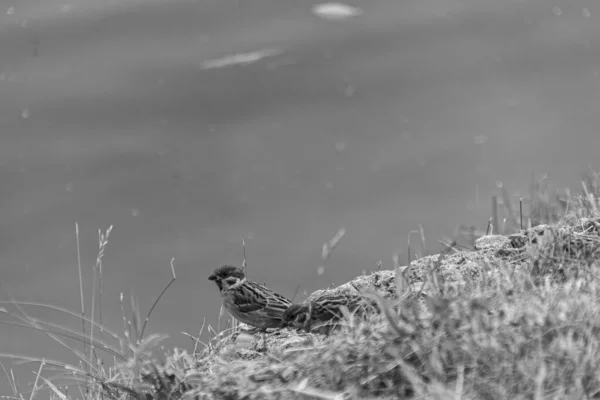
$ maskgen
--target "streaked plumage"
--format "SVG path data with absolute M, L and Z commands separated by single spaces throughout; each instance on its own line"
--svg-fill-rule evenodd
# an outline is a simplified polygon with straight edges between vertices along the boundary
M 350 313 L 360 314 L 368 308 L 374 305 L 360 295 L 337 295 L 325 294 L 309 302 L 291 305 L 286 311 L 283 316 L 282 327 L 290 327 L 303 330 L 307 332 L 329 332 L 343 317 L 342 307 L 346 307 Z
M 286 298 L 276 293 L 270 289 L 255 282 L 247 280 L 244 273 L 239 267 L 225 265 L 215 269 L 208 279 L 215 281 L 220 291 L 224 307 L 226 308 L 231 315 L 239 321 L 262 330 L 270 328 L 279 328 L 281 324 L 283 314 L 292 303 Z

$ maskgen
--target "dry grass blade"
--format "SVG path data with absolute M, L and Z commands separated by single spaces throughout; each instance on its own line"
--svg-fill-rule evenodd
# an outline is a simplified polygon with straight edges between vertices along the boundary
M 205 347 L 206 349 L 208 346 L 209 345 L 205 343 L 200 340 L 199 337 L 200 336 L 196 337 L 186 332 L 179 332 L 183 335 L 188 337 L 193 341 L 194 345 L 194 349 L 192 353 L 193 354 L 197 354 L 197 351 L 198 345 L 201 345 Z
M 247 278 L 248 274 L 247 267 L 246 246 L 245 239 L 242 239 L 243 258 L 242 263 L 242 270 L 246 276 Z
M 81 342 L 85 346 L 93 344 L 99 349 L 120 359 L 126 358 L 119 353 L 117 349 L 95 340 L 84 335 L 69 328 L 28 316 L 21 306 L 24 305 L 39 306 L 63 312 L 70 315 L 80 318 L 76 313 L 55 306 L 30 302 L 21 302 L 14 300 L 10 302 L 0 302 L 6 304 L 11 304 L 16 306 L 23 316 L 12 313 L 1 307 L 0 311 L 11 317 L 23 322 L 22 324 L 11 321 L 0 321 L 0 323 L 23 327 L 39 331 L 44 333 L 72 352 L 86 365 L 92 367 L 90 359 L 74 347 L 61 340 L 58 336 Z M 113 339 L 120 340 L 116 335 L 109 330 L 105 328 L 108 333 L 110 333 Z M 59 331 L 47 329 L 48 327 L 60 330 Z
M 39 379 L 41 375 L 41 373 L 45 364 L 44 360 L 42 360 L 42 361 L 37 372 L 35 381 L 34 382 L 32 392 L 31 392 L 29 400 L 33 400 L 34 397 L 37 392 L 37 387 Z
M 398 253 L 394 253 L 392 257 L 392 261 L 393 269 L 396 270 L 399 268 L 400 268 L 399 254 Z M 410 263 L 409 264 L 410 266 Z
M 31 318 L 17 302 L 13 300 L 12 304 L 16 306 L 22 316 L 18 316 L 15 314 L 8 314 L 17 318 L 33 328 L 38 329 L 57 342 L 62 346 L 68 349 L 78 356 L 82 362 L 84 362 L 86 368 L 89 373 L 89 368 L 93 368 L 89 360 L 84 357 L 78 350 L 68 344 L 58 337 L 60 334 L 56 333 L 56 334 L 42 327 Z
M 463 396 L 464 384 L 464 365 L 460 364 L 457 369 L 457 376 L 458 374 L 456 385 L 454 396 L 454 400 L 461 400 Z
M 332 252 L 339 244 L 341 240 L 345 235 L 346 233 L 345 229 L 339 229 L 339 230 L 334 237 L 323 245 L 321 258 L 325 261 L 329 258 Z
M 95 321 L 96 299 L 96 289 L 97 285 L 96 282 L 98 278 L 100 281 L 99 305 L 101 313 L 102 305 L 102 286 L 101 282 L 102 270 L 102 260 L 104 256 L 105 250 L 108 243 L 108 239 L 113 228 L 112 224 L 103 234 L 101 230 L 98 230 L 98 251 L 96 261 L 94 268 L 92 287 L 91 321 Z M 95 332 L 94 325 L 90 325 L 90 343 L 93 343 L 89 350 L 89 360 L 92 361 L 92 354 L 95 354 L 93 345 Z M 102 319 L 100 315 L 100 324 L 102 323 Z
M 119 336 L 114 332 L 107 327 L 95 322 L 85 317 L 82 317 L 77 313 L 61 307 L 50 304 L 43 303 L 39 302 L 27 301 L 18 301 L 14 299 L 10 301 L 0 301 L 0 304 L 5 305 L 26 306 L 30 306 L 44 308 L 55 311 L 58 311 L 77 318 L 83 318 L 84 322 L 90 323 L 91 324 L 102 330 L 116 340 L 119 340 Z M 0 311 L 6 312 L 6 310 L 0 309 Z
M 83 292 L 83 279 L 81 258 L 79 228 L 78 222 L 75 222 L 75 228 L 77 259 L 80 298 L 81 312 L 82 336 L 86 336 L 86 330 L 85 325 L 86 321 L 85 312 L 85 304 Z M 87 350 L 86 344 L 83 342 L 83 354 L 86 354 Z
M 534 400 L 541 400 L 545 397 L 544 394 L 544 381 L 547 375 L 546 365 L 544 360 L 542 358 L 535 381 L 535 391 Z
M 486 236 L 492 234 L 494 228 L 492 224 L 492 219 L 494 219 L 490 217 L 488 220 L 488 222 L 486 230 Z
M 310 387 L 308 385 L 308 379 L 305 379 L 299 383 L 295 386 L 290 388 L 291 391 L 296 393 L 314 398 L 328 400 L 344 400 L 348 398 L 347 394 L 342 393 L 338 393 Z
M 582 181 L 582 186 L 584 193 L 586 197 L 587 203 L 589 207 L 591 216 L 592 215 L 599 215 L 597 200 L 596 199 L 593 192 L 589 191 L 587 185 L 585 181 Z
M 60 400 L 68 400 L 68 397 L 57 388 L 52 382 L 47 379 L 43 377 L 40 377 L 44 382 Z
M 146 326 L 153 311 L 156 306 L 164 294 L 173 283 L 176 279 L 174 264 L 175 259 L 173 258 L 172 257 L 170 264 L 172 274 L 172 278 L 171 280 L 162 291 L 153 304 L 148 313 L 145 319 L 139 338 L 140 340 L 143 338 Z
M 141 324 L 140 313 L 139 306 L 133 294 L 130 296 L 131 310 L 131 318 L 130 322 L 132 330 L 132 334 L 135 339 L 133 342 L 137 344 L 143 339 L 140 334 Z M 132 336 L 129 336 L 129 340 L 132 342 Z
M 513 227 L 519 226 L 519 223 L 517 222 L 516 215 L 515 211 L 514 211 L 511 197 L 508 191 L 503 184 L 500 189 L 503 202 L 503 205 L 505 209 L 506 213 L 510 219 L 510 222 Z M 504 232 L 504 226 L 502 231 Z
M 290 301 L 295 302 L 295 301 L 300 290 L 300 284 L 297 284 L 295 288 L 293 294 L 290 299 Z
M 415 392 L 417 398 L 424 398 L 428 395 L 427 386 L 423 379 L 415 369 L 415 368 L 407 363 L 400 359 L 401 360 L 397 360 L 397 364 L 401 369 L 403 373 L 411 384 L 412 387 Z
M 55 335 L 78 341 L 87 345 L 91 344 L 90 339 L 81 335 L 82 334 L 68 328 L 52 324 L 52 326 L 66 331 L 67 333 L 63 332 L 51 331 L 44 327 L 30 325 L 26 323 L 21 323 L 10 321 L 0 321 L 0 324 L 4 324 L 21 327 L 34 330 L 45 333 L 49 335 Z M 105 352 L 118 358 L 123 361 L 127 359 L 116 349 L 108 346 L 100 342 L 96 341 L 93 344 L 100 350 L 105 351 Z M 73 347 L 66 345 L 65 346 L 81 359 L 85 360 L 83 353 Z M 50 323 L 42 322 L 43 324 L 50 325 Z
M 18 394 L 16 383 L 14 380 L 14 375 L 9 373 L 4 364 L 0 360 L 0 366 L 2 369 L 5 375 L 7 380 L 11 387 L 11 390 L 15 396 Z
M 387 321 L 392 330 L 400 337 L 405 337 L 411 333 L 410 327 L 405 326 L 401 327 L 399 323 L 398 319 L 394 313 L 393 309 L 381 295 L 372 289 L 362 291 L 365 297 L 369 297 L 376 301 L 378 306 L 379 310 L 381 310 Z
M 398 297 L 400 300 L 407 296 L 411 293 L 411 287 L 409 281 L 406 276 L 410 271 L 410 265 L 403 268 L 399 266 L 395 271 L 395 281 Z
M 419 229 L 421 236 L 421 244 L 423 252 L 425 252 L 427 248 L 426 242 L 426 238 L 423 226 L 420 223 L 419 225 Z
M 119 383 L 113 382 L 99 382 L 105 391 L 109 394 L 113 393 L 111 397 L 115 399 L 121 398 L 114 392 L 114 389 L 126 393 L 134 399 L 142 400 L 146 397 L 141 394 L 137 392 L 131 388 L 125 385 Z
M 443 248 L 445 251 L 457 253 L 461 251 L 458 247 L 463 248 L 463 246 L 453 245 L 452 244 L 450 241 L 442 240 L 437 241 L 443 246 Z
M 13 353 L 0 352 L 0 357 L 19 361 L 21 363 L 43 363 L 46 365 L 57 367 L 70 371 L 82 376 L 85 376 L 86 372 L 70 364 L 60 361 L 51 359 L 39 358 L 22 355 L 13 354 Z
M 523 197 L 520 197 L 519 202 L 519 224 L 520 230 L 523 230 Z

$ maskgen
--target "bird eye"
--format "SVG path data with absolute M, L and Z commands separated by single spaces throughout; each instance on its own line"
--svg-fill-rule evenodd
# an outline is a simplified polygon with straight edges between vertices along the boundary
M 238 279 L 235 277 L 228 277 L 224 280 L 228 283 L 226 284 L 232 285 L 236 283 L 237 283 Z

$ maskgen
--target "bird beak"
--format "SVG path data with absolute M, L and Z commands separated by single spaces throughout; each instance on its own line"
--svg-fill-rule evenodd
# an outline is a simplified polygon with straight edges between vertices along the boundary
M 217 278 L 216 274 L 212 273 L 208 278 L 208 280 L 214 281 L 218 279 Z

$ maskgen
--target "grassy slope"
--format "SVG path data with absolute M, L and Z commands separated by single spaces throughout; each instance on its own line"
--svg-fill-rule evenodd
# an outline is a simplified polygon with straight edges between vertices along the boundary
M 542 398 L 600 398 L 600 362 L 599 319 L 600 276 L 598 258 L 600 251 L 600 214 L 597 200 L 600 190 L 597 175 L 588 175 L 581 193 L 555 197 L 540 184 L 532 188 L 534 220 L 560 219 L 550 225 L 527 230 L 477 252 L 459 252 L 415 260 L 409 268 L 398 268 L 396 274 L 376 272 L 372 275 L 391 277 L 393 284 L 374 294 L 385 312 L 360 319 L 349 318 L 339 331 L 327 337 L 283 331 L 270 335 L 267 356 L 254 351 L 255 338 L 242 334 L 234 341 L 229 330 L 214 332 L 210 343 L 201 344 L 191 353 L 177 349 L 161 349 L 159 335 L 142 336 L 142 321 L 134 307 L 128 337 L 120 337 L 104 327 L 102 343 L 88 331 L 84 335 L 79 329 L 53 326 L 17 312 L 7 312 L 15 322 L 51 333 L 80 356 L 81 365 L 69 366 L 57 361 L 43 361 L 31 393 L 15 388 L 15 398 L 53 395 L 57 398 L 121 399 L 130 398 L 179 398 L 196 395 L 200 398 L 326 398 L 462 398 L 469 399 Z M 45 372 L 51 364 L 69 374 L 49 381 Z M 66 378 L 80 384 L 66 394 L 62 386 Z M 94 344 L 94 351 L 79 352 L 82 342 Z M 104 366 L 98 363 L 99 356 L 104 358 Z

